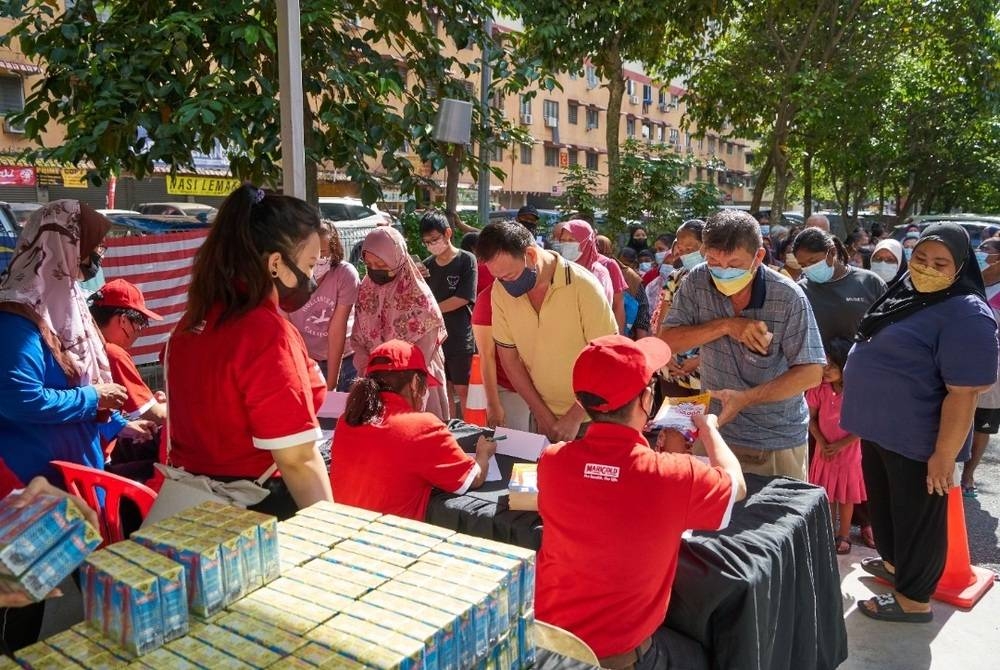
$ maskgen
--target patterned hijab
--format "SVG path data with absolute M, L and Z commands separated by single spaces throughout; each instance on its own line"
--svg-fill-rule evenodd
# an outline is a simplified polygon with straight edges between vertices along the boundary
M 91 210 L 83 212 L 77 200 L 60 200 L 48 204 L 33 213 L 20 234 L 14 255 L 5 273 L 0 279 L 0 310 L 19 315 L 33 322 L 70 382 L 74 386 L 112 382 L 110 369 L 102 338 L 90 315 L 83 292 L 76 281 L 82 258 L 90 258 L 111 226 L 109 221 Z
M 436 300 L 408 254 L 405 240 L 399 232 L 393 228 L 386 226 L 377 228 L 366 235 L 361 252 L 377 256 L 388 266 L 394 278 L 388 284 L 379 285 L 366 276 L 360 283 L 353 334 L 369 351 L 379 344 L 394 339 L 415 343 L 427 333 L 436 332 L 438 343 L 443 342 L 446 336 L 444 321 Z

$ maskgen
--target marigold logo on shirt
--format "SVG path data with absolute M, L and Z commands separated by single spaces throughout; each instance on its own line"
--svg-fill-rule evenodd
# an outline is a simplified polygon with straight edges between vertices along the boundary
M 585 463 L 584 478 L 606 481 L 618 481 L 620 472 L 620 468 L 616 466 L 604 465 L 605 464 Z

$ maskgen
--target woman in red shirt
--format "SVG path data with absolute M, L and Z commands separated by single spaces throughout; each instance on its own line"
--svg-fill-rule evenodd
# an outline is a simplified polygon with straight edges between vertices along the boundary
M 327 388 L 298 331 L 278 311 L 292 312 L 303 306 L 314 290 L 313 269 L 320 257 L 320 221 L 316 210 L 302 200 L 243 185 L 224 201 L 196 258 L 185 313 L 167 345 L 165 367 L 170 404 L 168 461 L 193 473 L 225 481 L 259 478 L 269 471 L 273 474 L 265 485 L 272 493 L 252 509 L 285 518 L 320 500 L 332 500 L 327 470 L 316 444 L 322 438 L 316 415 Z

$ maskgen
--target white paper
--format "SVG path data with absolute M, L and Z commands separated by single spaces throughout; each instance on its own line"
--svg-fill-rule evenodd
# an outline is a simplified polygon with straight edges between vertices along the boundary
M 342 392 L 328 392 L 323 404 L 317 412 L 317 416 L 321 418 L 327 418 L 338 419 L 345 411 L 348 393 Z
M 537 462 L 544 448 L 550 444 L 546 436 L 502 427 L 498 427 L 495 431 L 495 438 L 505 437 L 506 439 L 496 441 L 497 448 L 496 453 L 531 461 Z
M 491 456 L 489 462 L 487 476 L 485 481 L 489 482 L 500 481 L 502 480 L 502 475 L 497 462 L 495 456 Z

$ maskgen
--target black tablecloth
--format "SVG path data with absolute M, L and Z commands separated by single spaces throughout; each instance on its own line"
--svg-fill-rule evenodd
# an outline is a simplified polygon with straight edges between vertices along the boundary
M 842 607 L 839 577 L 828 506 L 822 489 L 795 480 L 747 475 L 748 498 L 735 506 L 729 528 L 715 533 L 696 533 L 682 544 L 666 625 L 704 644 L 716 670 L 787 670 L 804 668 L 833 669 L 847 658 L 847 642 Z M 428 522 L 472 535 L 508 542 L 537 550 L 541 544 L 541 521 L 537 513 L 506 510 L 503 481 L 462 496 L 438 492 L 432 496 L 426 518 Z M 497 460 L 507 480 L 514 460 L 501 455 Z

